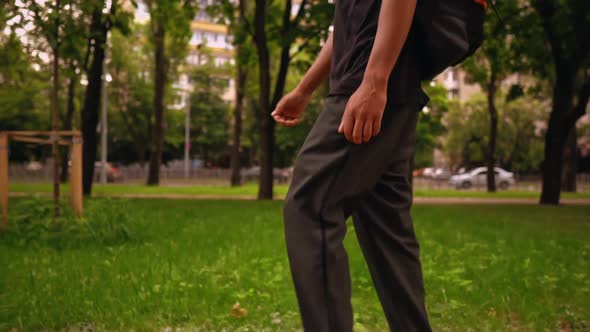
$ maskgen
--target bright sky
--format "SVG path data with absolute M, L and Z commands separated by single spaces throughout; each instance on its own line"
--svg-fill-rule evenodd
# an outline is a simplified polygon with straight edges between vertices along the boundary
M 147 22 L 149 19 L 149 13 L 146 5 L 142 2 L 138 2 L 138 7 L 135 12 L 135 21 L 142 24 Z

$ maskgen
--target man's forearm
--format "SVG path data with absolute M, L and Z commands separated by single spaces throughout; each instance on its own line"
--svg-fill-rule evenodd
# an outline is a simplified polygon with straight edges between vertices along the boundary
M 307 94 L 311 94 L 329 75 L 331 62 L 333 44 L 332 39 L 332 34 L 331 32 L 326 42 L 322 48 L 318 56 L 312 65 L 308 70 L 298 85 L 297 89 Z
M 406 39 L 411 26 L 414 15 L 416 4 L 416 0 L 382 0 L 378 23 L 378 27 L 368 63 L 364 76 L 364 82 L 369 83 L 379 89 L 386 88 L 388 79 L 398 58 Z

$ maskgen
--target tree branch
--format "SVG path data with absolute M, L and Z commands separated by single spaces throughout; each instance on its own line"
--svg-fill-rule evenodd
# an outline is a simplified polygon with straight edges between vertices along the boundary
M 575 125 L 575 124 L 579 118 L 586 114 L 586 110 L 590 99 L 590 77 L 586 77 L 585 81 L 580 90 L 578 95 L 578 99 L 577 103 L 574 108 L 572 113 L 568 117 L 567 122 L 570 128 Z
M 549 42 L 551 46 L 552 54 L 557 67 L 561 66 L 564 62 L 562 46 L 558 37 L 555 33 L 553 28 L 552 21 L 555 15 L 556 9 L 554 0 L 536 0 L 533 4 L 539 14 L 541 18 L 543 28 Z
M 304 40 L 290 56 L 289 60 L 291 60 L 296 56 L 302 52 L 310 43 L 312 38 L 308 38 Z
M 289 25 L 291 25 L 293 29 L 297 29 L 297 28 L 299 25 L 305 11 L 305 6 L 307 5 L 307 1 L 309 0 L 302 0 L 300 4 L 300 6 L 296 15 Z
M 274 108 L 282 96 L 285 84 L 290 58 L 290 48 L 293 36 L 291 34 L 292 30 L 291 14 L 292 4 L 291 0 L 286 0 L 285 8 L 283 14 L 283 23 L 281 31 L 282 40 L 280 61 L 274 92 L 271 101 L 271 109 Z M 301 12 L 302 7 L 300 7 L 298 14 Z
M 246 15 L 245 0 L 238 0 L 239 2 L 239 6 L 238 4 L 240 19 L 243 22 L 239 22 L 244 25 L 244 28 L 248 34 L 252 37 L 254 37 L 254 32 L 252 29 L 251 24 L 248 19 Z

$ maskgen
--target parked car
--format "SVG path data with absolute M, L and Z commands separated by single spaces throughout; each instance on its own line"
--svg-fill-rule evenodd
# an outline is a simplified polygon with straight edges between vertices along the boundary
M 32 162 L 27 163 L 25 167 L 27 171 L 38 172 L 36 171 L 41 171 L 43 168 L 43 164 L 40 164 L 42 163 L 36 161 L 32 161 Z
M 479 167 L 464 173 L 451 176 L 449 180 L 449 184 L 457 189 L 468 189 L 473 187 L 484 186 L 487 184 L 487 167 Z M 494 167 L 496 185 L 501 189 L 505 190 L 515 183 L 514 174 L 498 167 Z
M 431 178 L 433 176 L 435 169 L 432 167 L 427 167 L 423 169 L 422 174 L 423 177 Z
M 450 178 L 451 174 L 451 172 L 447 169 L 439 167 L 433 168 L 435 167 L 425 167 L 427 168 L 422 168 L 414 170 L 413 172 L 413 176 L 416 177 L 421 177 L 428 178 L 436 180 L 445 180 Z
M 450 178 L 451 177 L 451 173 L 450 170 L 443 168 L 435 168 L 431 176 L 432 179 L 439 180 L 446 180 Z
M 123 176 L 121 172 L 115 167 L 110 163 L 106 162 L 106 168 L 107 182 L 110 183 L 119 182 L 123 181 Z M 96 182 L 100 181 L 102 169 L 102 162 L 98 161 L 95 164 L 94 177 L 94 181 Z

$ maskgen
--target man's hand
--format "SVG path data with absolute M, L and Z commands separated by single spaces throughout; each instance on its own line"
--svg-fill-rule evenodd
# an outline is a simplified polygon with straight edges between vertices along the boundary
M 368 142 L 371 137 L 379 133 L 381 125 L 381 120 L 387 100 L 387 80 L 393 69 L 408 35 L 414 15 L 417 0 L 382 0 L 376 34 L 362 82 L 359 87 L 349 99 L 338 131 L 344 134 L 348 140 L 357 144 Z
M 387 99 L 386 89 L 387 85 L 386 81 L 377 82 L 365 79 L 348 100 L 338 131 L 344 134 L 347 140 L 356 144 L 367 143 L 371 138 L 379 133 L 381 128 L 381 122 Z
M 310 99 L 310 95 L 298 89 L 295 89 L 286 95 L 280 100 L 275 109 L 271 114 L 275 121 L 282 125 L 289 127 L 297 125 L 301 120 L 301 118 Z

